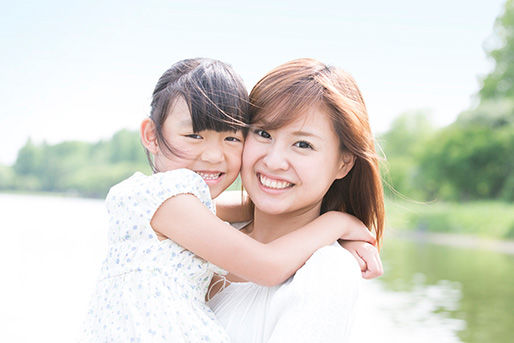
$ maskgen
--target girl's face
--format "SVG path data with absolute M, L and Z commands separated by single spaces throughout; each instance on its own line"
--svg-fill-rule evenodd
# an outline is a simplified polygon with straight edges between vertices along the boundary
M 241 157 L 244 139 L 242 132 L 238 131 L 217 132 L 213 130 L 206 130 L 194 133 L 192 121 L 187 102 L 180 96 L 176 101 L 162 128 L 162 132 L 165 139 L 172 147 L 178 151 L 178 156 L 169 152 L 163 147 L 159 147 L 156 143 L 150 147 L 146 146 L 144 122 L 142 128 L 143 143 L 154 156 L 154 163 L 157 171 L 166 171 L 181 168 L 186 168 L 194 171 L 202 177 L 209 187 L 212 198 L 214 198 L 231 185 L 239 173 L 241 164 Z
M 327 114 L 322 108 L 312 108 L 300 115 L 292 122 L 280 128 L 273 130 L 267 130 L 259 128 L 260 123 L 256 123 L 247 136 L 244 148 L 241 175 L 244 186 L 257 209 L 265 213 L 278 215 L 283 214 L 304 213 L 308 211 L 313 211 L 319 214 L 322 200 L 334 180 L 344 177 L 349 171 L 353 165 L 352 155 L 340 153 L 339 145 L 339 139 L 334 130 Z

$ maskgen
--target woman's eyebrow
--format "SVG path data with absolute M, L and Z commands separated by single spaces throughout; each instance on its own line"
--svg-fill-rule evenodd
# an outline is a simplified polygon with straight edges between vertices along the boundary
M 316 138 L 321 139 L 322 137 L 316 134 L 311 132 L 298 130 L 299 131 L 296 131 L 292 132 L 292 135 L 297 136 L 313 137 Z

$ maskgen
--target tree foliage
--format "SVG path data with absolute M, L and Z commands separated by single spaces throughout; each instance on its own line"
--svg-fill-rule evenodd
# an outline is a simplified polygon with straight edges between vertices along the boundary
M 53 145 L 43 143 L 36 145 L 29 139 L 19 151 L 15 164 L 12 168 L 4 167 L 0 169 L 0 189 L 59 192 L 72 193 L 85 196 L 98 197 L 104 197 L 110 187 L 138 170 L 146 172 L 150 171 L 143 149 L 139 141 L 138 133 L 127 130 L 122 130 L 113 135 L 111 140 L 92 143 L 69 141 Z
M 426 111 L 413 111 L 404 113 L 395 119 L 391 125 L 390 129 L 379 137 L 379 142 L 385 154 L 386 158 L 382 168 L 382 175 L 386 185 L 385 190 L 387 194 L 392 195 L 399 193 L 412 198 L 423 198 L 426 196 L 420 192 L 418 185 L 419 170 L 418 165 L 418 157 L 425 148 L 425 142 L 434 134 L 435 129 L 430 119 L 430 113 Z
M 442 130 L 429 142 L 429 147 L 425 150 L 420 159 L 420 169 L 423 175 L 421 185 L 428 197 L 437 197 L 445 199 L 464 200 L 502 198 L 506 200 L 513 200 L 513 194 L 509 194 L 506 190 L 510 178 L 514 177 L 513 171 L 514 161 L 514 131 L 511 126 L 496 129 L 483 125 L 456 123 Z
M 495 24 L 495 37 L 498 47 L 488 52 L 489 56 L 494 60 L 495 66 L 493 71 L 484 78 L 482 87 L 480 91 L 480 98 L 484 100 L 509 98 L 514 100 L 514 0 L 506 0 L 503 14 L 498 17 Z
M 479 95 L 478 106 L 460 114 L 456 122 L 436 132 L 428 138 L 419 133 L 420 128 L 411 126 L 406 133 L 394 126 L 386 135 L 394 144 L 386 147 L 386 153 L 393 155 L 391 162 L 392 179 L 399 186 L 398 190 L 410 196 L 420 197 L 426 200 L 439 199 L 453 200 L 500 199 L 514 202 L 514 0 L 507 0 L 503 14 L 498 18 L 495 27 L 497 41 L 501 44 L 489 53 L 495 63 L 493 71 L 485 77 Z M 402 149 L 405 154 L 397 163 L 394 159 Z

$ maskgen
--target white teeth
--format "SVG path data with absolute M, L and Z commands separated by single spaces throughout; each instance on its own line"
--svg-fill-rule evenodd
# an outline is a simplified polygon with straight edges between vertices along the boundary
M 204 180 L 214 180 L 219 178 L 221 174 L 220 172 L 215 173 L 197 172 L 197 174 L 201 176 Z
M 290 187 L 292 184 L 288 182 L 284 181 L 279 181 L 270 179 L 260 174 L 259 175 L 259 179 L 262 184 L 266 187 L 276 189 L 282 189 Z

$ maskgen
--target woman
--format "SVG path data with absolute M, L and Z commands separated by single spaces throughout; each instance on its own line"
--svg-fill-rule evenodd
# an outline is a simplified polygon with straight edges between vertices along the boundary
M 374 143 L 363 98 L 353 78 L 343 71 L 311 59 L 299 59 L 284 64 L 273 70 L 257 83 L 250 94 L 252 127 L 245 142 L 241 175 L 244 186 L 254 204 L 253 221 L 241 230 L 261 242 L 269 242 L 308 223 L 325 211 L 338 210 L 352 214 L 375 232 L 378 242 L 382 235 L 384 216 L 383 195 Z M 359 269 L 350 253 L 335 243 L 316 252 L 298 272 L 281 286 L 269 288 L 242 281 L 229 274 L 228 279 L 231 283 L 211 299 L 209 304 L 234 342 L 343 342 L 348 335 L 360 281 Z M 358 242 L 349 242 L 347 247 L 356 257 L 373 254 L 371 246 Z M 377 257 L 376 265 L 381 265 Z

